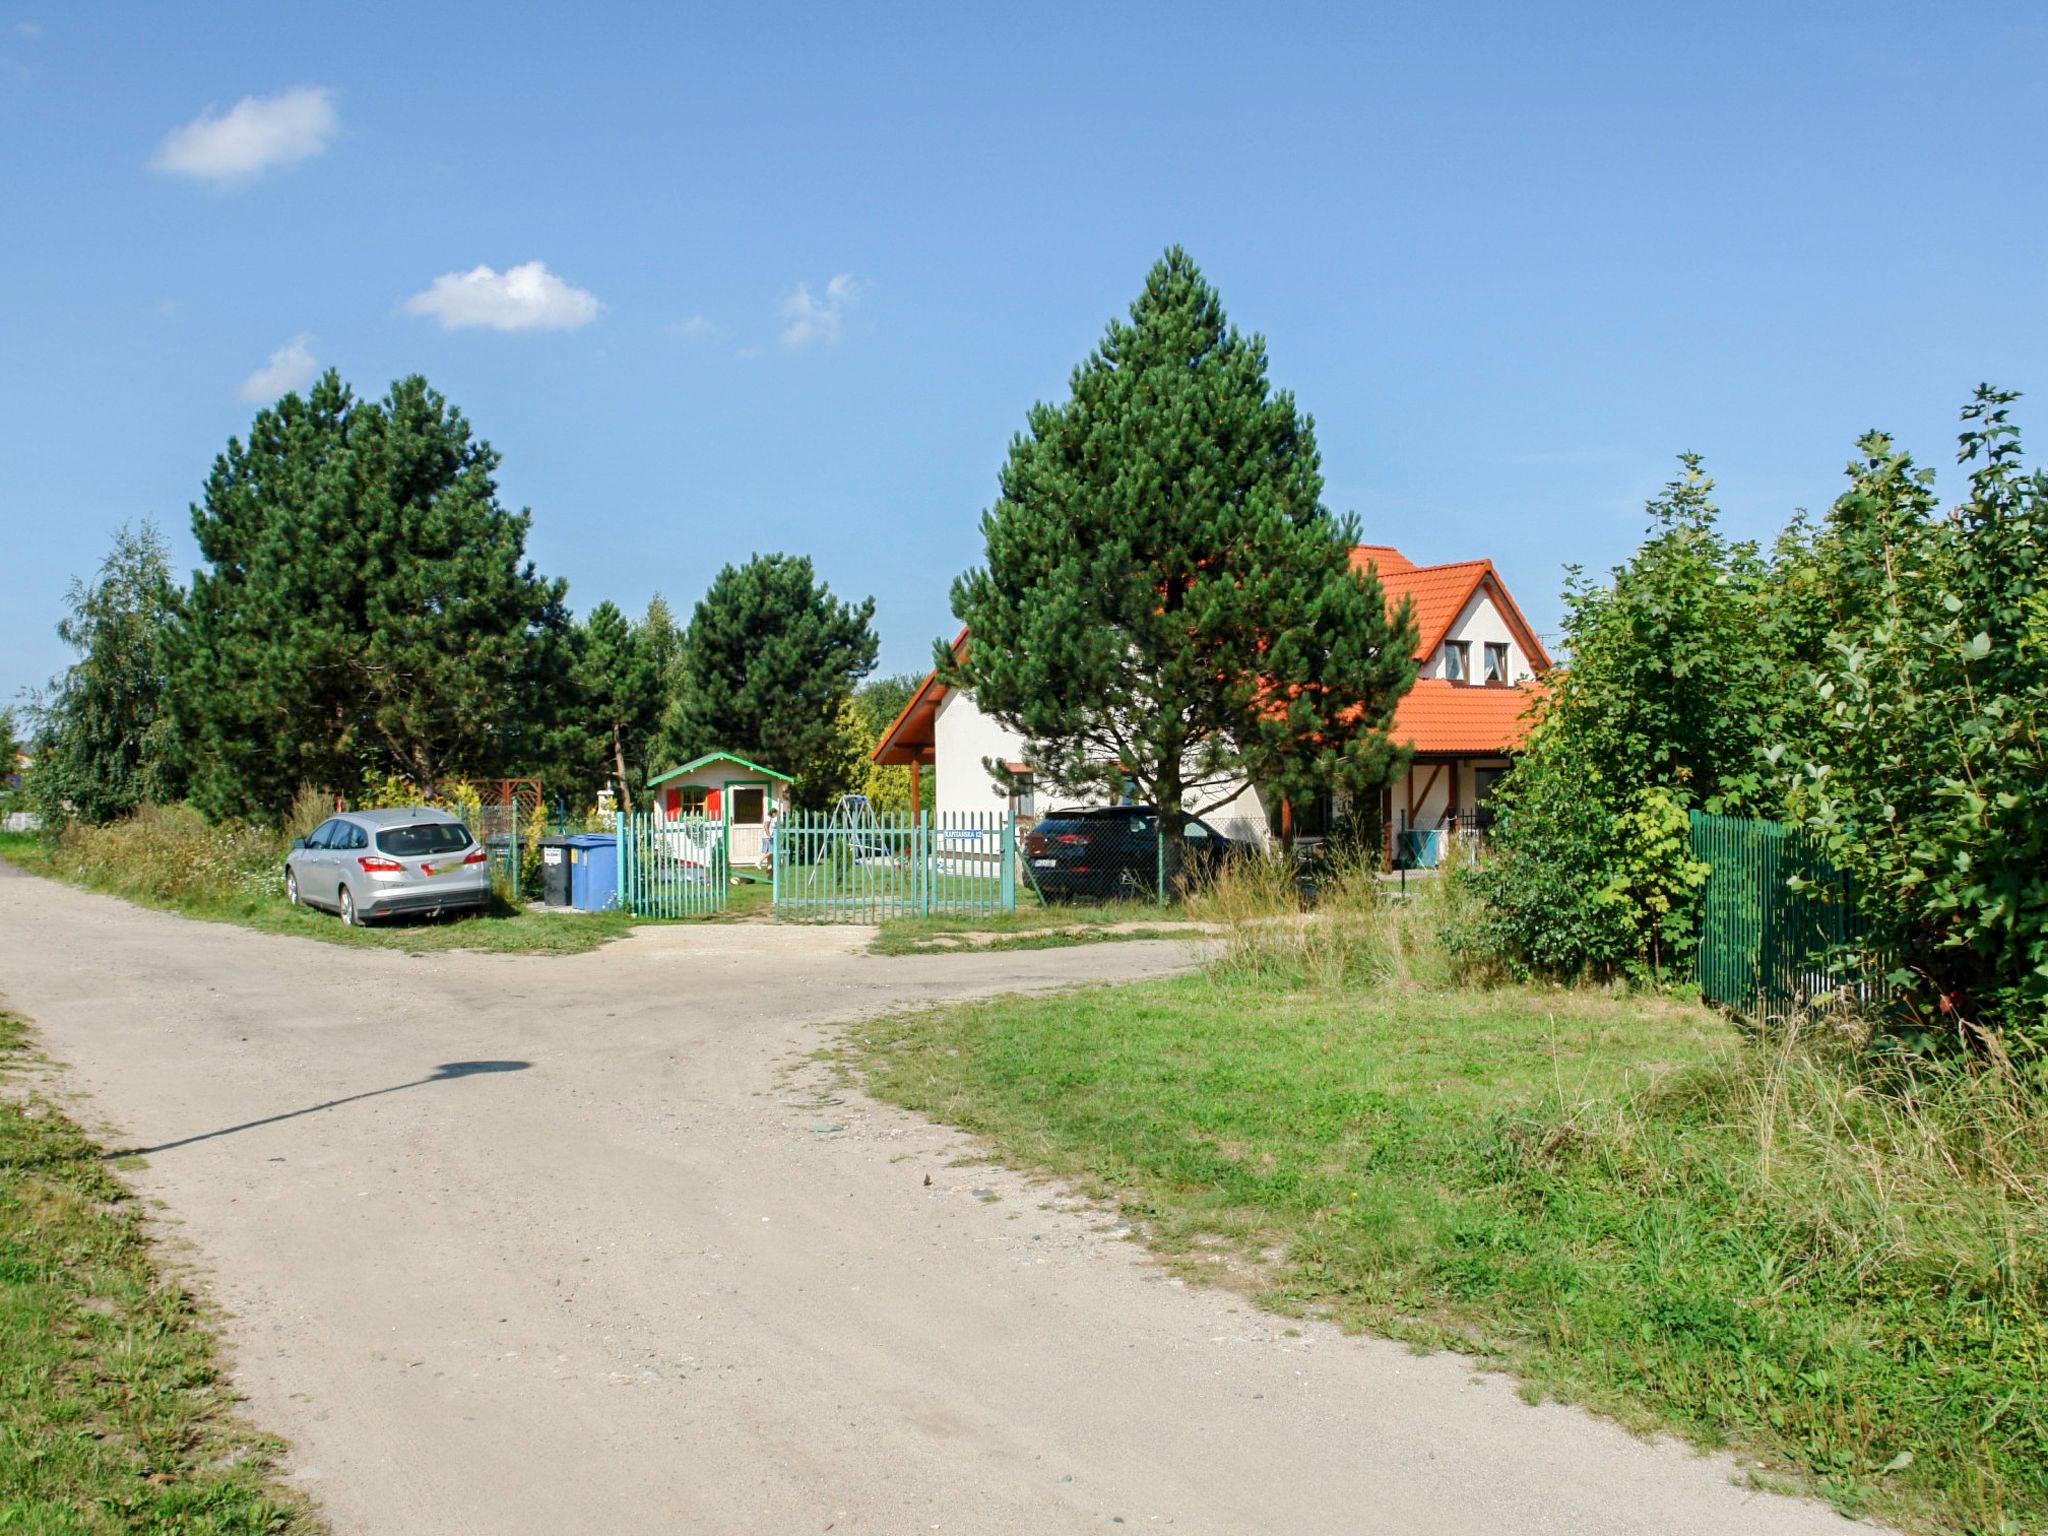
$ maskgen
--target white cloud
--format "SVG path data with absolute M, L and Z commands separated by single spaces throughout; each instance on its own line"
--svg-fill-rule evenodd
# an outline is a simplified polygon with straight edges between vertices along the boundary
M 199 117 L 168 134 L 152 163 L 159 171 L 226 184 L 247 179 L 271 167 L 294 163 L 323 153 L 339 128 L 332 90 L 322 87 L 298 87 L 270 97 L 245 97 L 222 115 L 209 106 Z
M 718 327 L 701 314 L 693 314 L 684 320 L 670 324 L 665 328 L 668 334 L 674 335 L 693 343 L 708 340 L 717 333 Z
M 578 328 L 595 319 L 602 306 L 593 293 L 567 285 L 540 261 L 531 261 L 499 273 L 487 265 L 479 265 L 467 273 L 448 273 L 436 278 L 429 288 L 405 301 L 406 312 L 436 317 L 444 330 L 484 326 L 501 331 Z
M 318 373 L 318 367 L 310 349 L 313 337 L 302 333 L 272 353 L 266 365 L 249 375 L 240 386 L 239 397 L 246 403 L 269 404 L 284 394 L 300 390 L 312 383 Z
M 794 348 L 814 343 L 833 344 L 841 338 L 845 313 L 858 296 L 858 288 L 851 273 L 841 273 L 829 279 L 822 298 L 813 295 L 802 281 L 781 305 L 781 315 L 787 323 L 781 333 L 782 344 Z

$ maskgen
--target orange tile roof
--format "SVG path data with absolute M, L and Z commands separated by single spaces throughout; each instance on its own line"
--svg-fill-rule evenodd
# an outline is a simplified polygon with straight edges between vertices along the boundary
M 1418 567 L 1389 546 L 1360 546 L 1353 549 L 1350 561 L 1356 570 L 1374 565 L 1391 611 L 1403 597 L 1411 599 L 1418 632 L 1415 659 L 1425 660 L 1431 657 L 1474 594 L 1485 584 L 1527 652 L 1532 666 L 1539 672 L 1547 667 L 1550 660 L 1510 597 L 1489 560 L 1481 559 Z
M 1391 546 L 1361 544 L 1352 549 L 1351 558 L 1354 568 L 1361 568 L 1368 563 L 1375 565 L 1382 577 L 1399 572 L 1407 572 L 1416 568 L 1399 550 Z
M 1422 678 L 1397 702 L 1389 735 L 1398 744 L 1412 745 L 1419 754 L 1465 754 L 1518 751 L 1528 733 L 1527 711 L 1539 695 L 1538 686 L 1496 687 L 1463 685 L 1436 678 Z

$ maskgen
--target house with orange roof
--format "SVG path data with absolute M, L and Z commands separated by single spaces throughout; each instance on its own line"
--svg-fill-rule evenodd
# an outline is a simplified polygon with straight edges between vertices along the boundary
M 1417 681 L 1396 707 L 1390 734 L 1414 750 L 1407 774 L 1385 792 L 1383 820 L 1389 831 L 1419 834 L 1405 843 L 1421 863 L 1434 863 L 1444 831 L 1485 825 L 1487 800 L 1527 734 L 1527 709 L 1551 660 L 1488 559 L 1419 566 L 1391 546 L 1360 545 L 1351 552 L 1354 567 L 1375 570 L 1391 610 L 1409 600 L 1417 629 Z M 1027 820 L 1052 807 L 1048 788 L 1032 784 L 1023 738 L 977 708 L 971 696 L 942 684 L 934 671 L 924 680 L 873 750 L 876 763 L 909 765 L 915 783 L 927 768 L 936 775 L 936 806 L 941 817 L 1003 808 Z M 1211 804 L 1189 807 L 1234 837 L 1276 835 L 1285 823 L 1298 836 L 1318 837 L 1341 809 L 1332 805 L 1282 806 L 1248 784 L 1228 788 Z M 993 784 L 984 762 L 1004 762 L 1014 780 L 1006 790 Z M 964 629 L 953 643 L 956 656 L 971 642 Z M 1086 797 L 1059 795 L 1059 805 L 1087 804 Z

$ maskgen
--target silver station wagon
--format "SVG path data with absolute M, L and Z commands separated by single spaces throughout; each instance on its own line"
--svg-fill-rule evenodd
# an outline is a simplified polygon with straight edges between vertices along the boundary
M 325 822 L 306 838 L 295 840 L 283 866 L 287 900 L 333 910 L 350 926 L 396 914 L 426 914 L 483 908 L 491 898 L 488 855 L 458 818 L 440 810 L 419 807 L 342 813 Z

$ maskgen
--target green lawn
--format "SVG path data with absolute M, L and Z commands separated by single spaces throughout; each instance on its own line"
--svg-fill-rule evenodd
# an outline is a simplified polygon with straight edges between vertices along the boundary
M 949 953 L 962 948 L 1003 949 L 1059 947 L 1081 943 L 1174 936 L 1173 927 L 1191 921 L 1183 905 L 1131 902 L 1043 905 L 1033 893 L 1019 891 L 1018 908 L 1014 913 L 945 914 L 887 919 L 880 924 L 871 952 L 882 954 Z
M 136 1203 L 102 1163 L 102 1150 L 48 1100 L 12 1082 L 0 1100 L 0 1531 L 72 1536 L 138 1532 L 199 1536 L 314 1532 L 321 1528 L 299 1497 L 276 1482 L 269 1459 L 278 1447 L 236 1421 L 209 1334 L 190 1296 L 154 1267 Z M 23 1055 L 21 1021 L 0 1013 L 0 1072 L 15 1073 Z
M 1244 1286 L 1272 1308 L 1485 1355 L 1516 1370 L 1530 1391 L 1591 1404 L 1639 1428 L 1671 1427 L 1706 1445 L 1732 1445 L 1839 1503 L 1935 1532 L 2048 1530 L 2048 1117 L 1979 1080 L 1942 1080 L 1881 1094 L 1825 1053 L 1766 1051 L 1702 1008 L 1675 1002 L 1521 990 L 1459 991 L 1248 973 L 1222 966 L 1206 976 L 904 1016 L 854 1027 L 848 1052 L 874 1093 L 980 1133 L 1005 1160 L 1069 1177 L 1133 1213 L 1166 1260 L 1188 1274 Z

